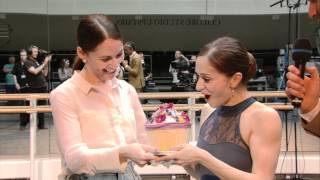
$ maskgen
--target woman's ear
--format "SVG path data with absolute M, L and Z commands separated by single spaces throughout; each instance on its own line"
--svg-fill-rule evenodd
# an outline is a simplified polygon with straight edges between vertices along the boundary
M 86 59 L 86 54 L 82 49 L 82 48 L 78 46 L 76 50 L 77 50 L 77 55 L 80 59 L 84 60 L 82 59 Z
M 230 82 L 231 88 L 235 89 L 237 86 L 238 88 L 238 86 L 241 82 L 243 77 L 242 73 L 238 72 L 234 74 L 233 74 L 231 78 L 230 77 Z

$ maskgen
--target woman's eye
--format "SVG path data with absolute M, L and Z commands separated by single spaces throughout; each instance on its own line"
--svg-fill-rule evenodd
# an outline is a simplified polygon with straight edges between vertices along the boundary
M 123 53 L 120 53 L 116 55 L 116 57 L 117 59 L 122 57 Z
M 106 62 L 111 60 L 111 58 L 104 58 L 100 59 L 102 62 Z
M 208 78 L 204 78 L 202 79 L 206 82 L 209 82 L 211 80 Z

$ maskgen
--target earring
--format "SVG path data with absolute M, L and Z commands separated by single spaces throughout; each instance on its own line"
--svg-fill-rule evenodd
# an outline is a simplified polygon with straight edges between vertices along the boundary
M 235 89 L 233 88 L 232 87 L 231 92 L 232 93 L 231 97 L 234 97 L 235 93 Z
M 86 60 L 84 59 L 81 61 L 84 63 L 86 63 Z

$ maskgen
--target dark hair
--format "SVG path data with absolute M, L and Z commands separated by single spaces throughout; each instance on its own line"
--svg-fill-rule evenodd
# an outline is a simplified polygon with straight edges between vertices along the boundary
M 246 47 L 238 40 L 234 38 L 228 37 L 221 37 L 205 45 L 199 52 L 199 56 L 207 56 L 209 60 L 211 65 L 219 71 L 229 77 L 238 72 L 242 73 L 243 77 L 241 83 L 245 84 L 255 75 L 256 71 L 256 62 L 253 56 L 248 52 Z
M 89 15 L 83 18 L 80 22 L 77 29 L 77 42 L 79 47 L 85 52 L 89 52 L 95 50 L 96 47 L 101 43 L 108 38 L 114 39 L 117 40 L 122 40 L 122 37 L 118 27 L 112 20 L 111 18 L 104 15 L 94 14 L 96 15 Z M 74 70 L 80 70 L 84 66 L 82 60 L 78 58 L 76 58 L 76 60 L 73 65 Z
M 133 50 L 135 50 L 135 43 L 133 41 L 130 41 L 126 42 L 124 46 L 132 49 Z
M 24 52 L 26 52 L 27 54 L 27 50 L 25 49 L 21 49 L 20 48 L 19 53 Z
M 64 59 L 61 59 L 60 63 L 61 67 L 65 67 L 64 66 L 66 63 L 67 62 L 71 63 L 70 62 L 70 60 L 66 58 L 62 58 Z
M 37 48 L 37 49 L 39 48 L 35 45 L 30 45 L 27 49 L 27 55 L 30 56 L 32 55 L 32 49 Z

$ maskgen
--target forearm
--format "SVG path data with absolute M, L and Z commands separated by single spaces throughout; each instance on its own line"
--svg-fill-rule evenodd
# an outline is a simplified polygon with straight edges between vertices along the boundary
M 98 172 L 123 172 L 126 165 L 126 161 L 124 160 L 121 161 L 118 147 L 102 148 L 98 148 L 92 149 L 88 148 L 85 144 L 80 144 L 82 145 L 75 146 L 71 148 L 64 152 L 64 155 L 67 166 L 72 172 L 76 173 L 80 173 L 95 174 Z
M 19 84 L 17 80 L 16 75 L 13 76 L 14 83 L 16 87 L 20 85 Z
M 204 150 L 203 149 L 200 155 L 200 163 L 221 179 L 226 180 L 258 180 L 256 179 L 263 180 L 272 180 L 273 178 L 273 174 L 268 176 L 267 174 L 260 175 L 252 173 L 245 172 L 235 168 L 221 161 L 214 157 L 206 151 Z
M 45 68 L 46 64 L 42 64 L 36 68 L 32 67 L 29 68 L 28 71 L 33 74 L 36 75 L 40 73 L 40 71 L 41 73 L 44 68 Z
M 44 76 L 47 76 L 48 74 L 48 66 L 45 65 L 42 71 Z
M 129 66 L 128 64 L 126 67 L 125 65 L 125 69 L 132 75 L 137 76 L 138 74 L 138 68 Z

